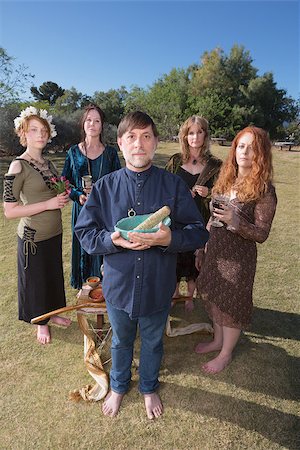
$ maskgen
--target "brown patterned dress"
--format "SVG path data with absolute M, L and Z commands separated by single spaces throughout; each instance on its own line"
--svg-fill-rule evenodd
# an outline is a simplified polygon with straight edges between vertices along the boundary
M 231 200 L 231 204 L 234 208 L 233 227 L 211 227 L 207 249 L 197 282 L 197 288 L 200 293 L 206 309 L 211 319 L 219 325 L 241 329 L 246 329 L 250 327 L 253 306 L 252 295 L 256 266 L 257 255 L 256 242 L 261 243 L 267 240 L 276 208 L 277 199 L 274 187 L 270 185 L 268 192 L 258 200 L 245 203 L 241 203 L 236 199 Z

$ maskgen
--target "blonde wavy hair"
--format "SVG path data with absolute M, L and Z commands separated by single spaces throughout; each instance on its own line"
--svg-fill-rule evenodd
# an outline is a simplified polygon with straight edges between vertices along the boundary
M 46 119 L 44 119 L 37 115 L 31 115 L 29 116 L 24 118 L 21 123 L 18 129 L 14 130 L 19 138 L 20 143 L 23 147 L 27 147 L 27 142 L 25 134 L 28 130 L 29 128 L 29 124 L 32 119 L 35 119 L 39 121 L 47 130 L 48 134 L 48 138 L 50 137 L 51 133 L 50 125 Z
M 203 145 L 200 151 L 200 155 L 202 159 L 207 160 L 211 155 L 209 147 L 210 138 L 209 131 L 209 126 L 208 122 L 204 117 L 193 115 L 186 120 L 182 125 L 179 132 L 179 140 L 182 154 L 182 158 L 183 162 L 187 162 L 190 156 L 190 152 L 187 138 L 188 138 L 189 129 L 193 125 L 198 125 L 199 129 L 203 130 L 205 134 Z
M 215 194 L 230 193 L 231 189 L 237 190 L 237 197 L 242 202 L 249 202 L 257 199 L 261 197 L 266 193 L 269 184 L 272 180 L 273 174 L 271 146 L 271 142 L 268 133 L 264 130 L 260 128 L 252 126 L 248 126 L 239 132 L 235 137 L 233 141 L 227 158 L 223 165 L 218 178 L 212 191 Z M 238 180 L 238 166 L 236 160 L 236 149 L 240 139 L 245 133 L 251 133 L 253 137 L 252 147 L 254 152 L 251 171 L 248 175 Z

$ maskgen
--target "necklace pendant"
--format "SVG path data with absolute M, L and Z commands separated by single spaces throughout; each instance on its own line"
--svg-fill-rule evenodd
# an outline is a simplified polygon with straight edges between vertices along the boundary
M 134 209 L 132 208 L 130 209 L 128 209 L 128 217 L 132 217 L 136 216 L 136 213 Z

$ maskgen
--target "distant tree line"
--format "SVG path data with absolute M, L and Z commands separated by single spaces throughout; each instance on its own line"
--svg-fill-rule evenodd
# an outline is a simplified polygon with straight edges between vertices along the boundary
M 227 56 L 220 47 L 204 53 L 199 64 L 194 64 L 186 68 L 175 68 L 160 78 L 147 88 L 132 86 L 129 90 L 122 86 L 118 89 L 111 89 L 107 92 L 97 91 L 91 96 L 81 93 L 74 87 L 64 89 L 52 81 L 46 81 L 40 86 L 31 86 L 31 92 L 35 101 L 20 102 L 20 97 L 25 88 L 32 80 L 33 75 L 29 74 L 25 66 L 15 66 L 13 58 L 7 55 L 4 49 L 0 47 L 0 116 L 1 124 L 0 147 L 2 152 L 14 154 L 21 150 L 13 130 L 13 120 L 25 106 L 33 103 L 36 107 L 48 109 L 53 116 L 59 134 L 49 146 L 49 148 L 65 150 L 72 144 L 79 141 L 78 119 L 84 106 L 92 102 L 97 104 L 105 111 L 106 117 L 105 135 L 107 142 L 115 142 L 117 125 L 124 114 L 137 109 L 142 110 L 150 114 L 158 125 L 161 139 L 169 140 L 176 136 L 183 121 L 192 114 L 203 115 L 209 122 L 212 137 L 224 137 L 230 141 L 239 129 L 251 124 L 261 127 L 269 131 L 271 139 L 286 139 L 289 135 L 300 143 L 299 116 L 299 101 L 288 96 L 284 89 L 278 89 L 271 72 L 259 76 L 249 52 L 242 46 L 234 45 Z

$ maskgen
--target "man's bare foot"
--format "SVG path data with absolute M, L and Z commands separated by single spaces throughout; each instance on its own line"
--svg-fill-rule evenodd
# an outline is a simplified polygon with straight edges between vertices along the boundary
M 124 394 L 120 394 L 115 392 L 111 390 L 107 395 L 103 403 L 102 410 L 103 414 L 107 416 L 113 417 L 116 416 L 119 410 Z
M 212 342 L 200 342 L 195 348 L 195 352 L 199 354 L 203 354 L 216 351 L 220 351 L 222 347 L 222 343 L 218 343 L 214 341 L 210 341 Z
M 160 398 L 158 394 L 156 393 L 152 393 L 150 394 L 144 394 L 144 398 L 147 416 L 150 420 L 151 419 L 157 418 L 162 415 L 163 411 L 163 406 Z
M 192 312 L 194 309 L 194 304 L 193 300 L 186 300 L 185 303 L 185 311 L 188 312 Z
M 214 374 L 218 373 L 225 369 L 230 363 L 232 359 L 232 356 L 230 355 L 223 356 L 219 354 L 217 357 L 202 366 L 203 371 L 207 373 Z
M 43 345 L 47 344 L 51 342 L 51 338 L 50 331 L 48 325 L 37 325 L 37 339 L 39 343 Z
M 49 321 L 50 325 L 51 323 L 54 324 L 59 325 L 65 327 L 66 327 L 70 326 L 72 322 L 71 321 L 70 319 L 55 315 L 54 316 L 53 315 Z

